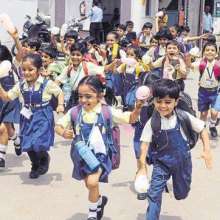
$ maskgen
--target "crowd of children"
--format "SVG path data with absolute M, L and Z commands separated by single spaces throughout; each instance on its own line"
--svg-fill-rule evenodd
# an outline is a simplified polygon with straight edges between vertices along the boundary
M 9 140 L 14 140 L 15 151 L 18 156 L 23 152 L 27 152 L 31 162 L 30 178 L 35 179 L 48 172 L 50 160 L 49 151 L 54 143 L 55 132 L 63 138 L 72 140 L 71 151 L 71 157 L 74 166 L 72 178 L 84 181 L 89 194 L 89 205 L 88 220 L 98 220 L 102 219 L 108 198 L 99 192 L 99 182 L 108 182 L 108 177 L 112 170 L 119 167 L 119 129 L 117 124 L 132 124 L 135 132 L 133 145 L 137 162 L 137 169 L 136 178 L 142 175 L 147 175 L 149 165 L 154 166 L 149 189 L 145 193 L 138 192 L 138 199 L 148 199 L 148 208 L 146 214 L 146 220 L 159 220 L 163 192 L 166 187 L 167 181 L 172 177 L 175 198 L 179 200 L 187 197 L 190 189 L 192 170 L 192 164 L 190 150 L 196 144 L 198 133 L 202 139 L 203 147 L 202 155 L 208 168 L 212 167 L 212 157 L 209 144 L 209 138 L 206 126 L 208 122 L 208 113 L 210 112 L 209 130 L 212 138 L 217 138 L 218 133 L 216 128 L 220 103 L 219 92 L 220 66 L 215 38 L 210 34 L 206 34 L 199 36 L 190 36 L 189 27 L 175 25 L 167 28 L 168 17 L 161 12 L 157 15 L 155 28 L 151 22 L 146 22 L 139 33 L 133 32 L 134 24 L 131 20 L 124 24 L 120 24 L 107 34 L 105 43 L 97 44 L 93 38 L 80 39 L 77 32 L 71 30 L 61 34 L 60 38 L 52 35 L 50 44 L 44 45 L 37 39 L 30 39 L 20 43 L 17 31 L 9 33 L 16 43 L 17 53 L 14 58 L 6 46 L 0 44 L 0 168 L 7 166 L 6 151 Z M 190 71 L 200 74 L 198 96 L 198 110 L 200 114 L 200 119 L 196 118 L 190 105 L 191 97 L 184 93 L 186 77 Z M 139 87 L 145 85 L 150 91 L 146 99 L 139 99 L 136 93 Z M 203 47 L 200 57 L 196 57 L 192 52 L 196 47 L 197 40 L 203 40 Z M 54 111 L 65 115 L 56 122 L 54 120 Z M 5 68 L 6 62 L 10 64 L 9 70 Z M 19 124 L 19 128 L 16 132 L 14 124 Z M 181 101 L 186 104 L 185 109 Z

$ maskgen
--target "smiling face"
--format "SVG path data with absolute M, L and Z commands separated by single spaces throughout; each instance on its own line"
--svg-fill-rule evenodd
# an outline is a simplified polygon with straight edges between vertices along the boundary
M 22 67 L 21 65 L 24 75 L 24 77 L 28 84 L 34 84 L 38 78 L 39 76 L 39 70 L 34 66 L 32 60 L 30 59 L 25 60 L 22 64 Z
M 49 64 L 53 62 L 54 60 L 47 54 L 43 52 L 41 52 L 41 55 L 43 63 L 44 68 L 47 68 Z
M 159 112 L 160 116 L 166 117 L 169 118 L 173 113 L 173 111 L 177 104 L 178 100 L 174 99 L 175 98 L 171 98 L 168 96 L 163 97 L 165 98 L 160 98 L 158 97 L 154 99 L 154 101 L 155 109 Z
M 83 84 L 79 86 L 78 90 L 79 104 L 83 107 L 85 111 L 90 111 L 100 102 L 102 98 L 102 94 L 98 94 L 96 90 L 92 87 L 91 86 L 86 84 Z
M 112 48 L 114 43 L 117 43 L 117 41 L 114 34 L 108 34 L 106 39 L 106 43 L 109 48 Z
M 77 51 L 72 51 L 71 54 L 71 62 L 74 67 L 78 67 L 82 61 L 83 60 L 83 56 L 81 52 L 76 50 Z
M 217 54 L 216 48 L 214 46 L 210 45 L 208 47 L 207 45 L 205 49 L 204 50 L 203 55 L 206 59 L 207 58 L 208 61 L 213 61 L 215 58 Z

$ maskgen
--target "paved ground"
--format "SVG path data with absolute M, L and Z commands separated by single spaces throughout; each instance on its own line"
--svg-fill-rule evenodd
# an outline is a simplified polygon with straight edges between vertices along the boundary
M 87 206 L 87 191 L 82 182 L 77 182 L 71 178 L 72 164 L 69 154 L 71 143 L 60 138 L 56 138 L 56 144 L 54 148 L 51 152 L 51 164 L 49 173 L 36 180 L 29 180 L 28 173 L 30 169 L 30 162 L 25 154 L 17 158 L 13 151 L 13 147 L 9 146 L 7 158 L 7 169 L 4 171 L 0 171 L 0 220 L 86 220 Z M 169 194 L 164 194 L 161 215 L 161 220 L 220 220 L 220 162 L 220 153 L 219 140 L 211 140 L 214 157 L 214 168 L 210 171 L 205 169 L 203 161 L 198 158 L 201 151 L 201 143 L 193 150 L 193 179 L 191 192 L 188 198 L 183 201 L 177 201 Z M 136 165 L 133 150 L 131 146 L 132 134 L 132 129 L 125 125 L 122 134 L 122 140 L 123 144 L 122 151 L 122 160 L 120 169 L 112 173 L 109 184 L 101 184 L 101 192 L 109 197 L 109 202 L 103 220 L 145 220 L 146 201 L 137 201 L 133 186 L 133 181 L 136 170 Z M 189 77 L 187 91 L 196 99 L 197 83 Z

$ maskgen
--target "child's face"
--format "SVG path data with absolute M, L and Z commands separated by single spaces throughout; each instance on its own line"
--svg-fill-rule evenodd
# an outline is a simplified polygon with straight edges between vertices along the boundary
M 118 34 L 120 38 L 124 36 L 125 33 L 123 29 L 119 28 L 118 27 L 116 32 L 118 33 Z
M 171 97 L 167 96 L 163 98 L 161 98 L 161 99 L 157 97 L 158 98 L 154 98 L 154 101 L 155 109 L 159 112 L 160 116 L 166 117 L 170 117 L 173 113 L 173 111 L 177 104 L 178 100 L 177 100 L 173 98 L 169 98 Z
M 91 86 L 84 84 L 80 86 L 79 86 L 78 90 L 79 104 L 83 107 L 85 111 L 90 111 L 99 103 L 101 99 L 101 95 L 98 95 L 98 94 Z
M 150 35 L 151 33 L 151 28 L 145 28 L 144 27 L 143 32 L 145 35 Z
M 133 31 L 133 25 L 128 25 L 127 28 L 127 32 L 129 33 Z
M 53 62 L 53 59 L 47 54 L 43 52 L 41 52 L 41 55 L 43 63 L 44 68 L 47 68 L 49 64 Z
M 113 44 L 116 43 L 117 43 L 115 36 L 112 34 L 108 34 L 107 37 L 106 42 L 107 46 L 111 48 L 112 46 L 113 48 Z
M 87 42 L 86 45 L 87 45 L 87 49 L 90 50 L 93 46 L 91 43 Z
M 32 60 L 30 59 L 26 59 L 28 60 L 23 61 L 22 66 L 21 66 L 23 71 L 25 80 L 30 84 L 30 83 L 34 83 L 37 80 L 39 76 L 39 70 L 34 66 Z
M 217 54 L 216 48 L 215 47 L 210 45 L 211 46 L 207 46 L 204 51 L 203 54 L 203 56 L 209 60 L 210 61 L 214 60 Z
M 167 38 L 163 38 L 163 37 L 159 39 L 159 45 L 163 46 L 164 47 L 165 47 L 168 41 L 168 39 Z
M 177 32 L 175 28 L 174 27 L 170 27 L 169 29 L 171 34 L 175 39 L 177 35 Z
M 79 51 L 74 51 L 71 53 L 71 57 L 72 65 L 78 67 L 82 61 L 83 60 L 83 56 L 81 52 Z
M 127 56 L 127 57 L 136 59 L 136 57 L 135 53 L 133 49 L 129 48 L 128 50 L 127 48 L 127 54 L 126 52 Z
M 67 46 L 69 46 L 69 47 L 73 45 L 75 43 L 75 39 L 71 38 L 67 38 L 66 41 Z
M 154 47 L 158 46 L 158 41 L 153 39 L 150 44 L 151 47 Z
M 173 58 L 173 57 L 178 55 L 179 54 L 179 50 L 177 46 L 172 44 L 169 44 L 166 49 L 166 52 L 169 57 L 169 58 Z

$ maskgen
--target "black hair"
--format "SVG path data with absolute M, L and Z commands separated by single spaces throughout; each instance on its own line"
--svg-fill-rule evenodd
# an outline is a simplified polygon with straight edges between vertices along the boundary
M 31 38 L 27 40 L 27 45 L 31 48 L 35 48 L 36 52 L 37 51 L 40 49 L 41 45 L 41 41 L 36 38 Z
M 108 105 L 112 105 L 117 104 L 117 101 L 114 95 L 114 93 L 112 89 L 106 86 L 106 84 L 102 82 L 102 81 L 99 76 L 89 75 L 91 76 L 86 76 L 80 80 L 79 84 L 78 85 L 77 92 L 78 94 L 78 90 L 81 85 L 87 85 L 91 87 L 99 94 L 104 93 L 105 95 L 104 97 L 106 102 Z
M 44 46 L 46 47 L 42 47 L 41 46 L 40 51 L 48 55 L 50 58 L 55 59 L 56 58 L 58 53 L 57 49 L 51 46 Z
M 108 33 L 107 36 L 110 35 L 114 35 L 116 40 L 118 41 L 119 40 L 119 36 L 117 32 L 113 31 L 112 31 Z
M 28 53 L 27 56 L 26 54 L 22 60 L 22 62 L 24 62 L 28 60 L 28 59 L 32 60 L 33 65 L 37 68 L 38 71 L 41 67 L 42 67 L 43 63 L 42 59 L 40 55 L 36 53 Z
M 90 36 L 87 37 L 82 41 L 86 43 L 95 44 L 96 43 L 96 39 L 94 37 Z
M 161 99 L 166 97 L 167 96 L 169 97 L 177 100 L 179 98 L 180 90 L 179 86 L 178 85 L 175 81 L 168 79 L 159 79 L 161 80 L 156 80 L 153 84 L 152 90 L 153 92 L 153 97 Z
M 184 26 L 184 31 L 188 32 L 189 34 L 190 30 L 189 26 Z
M 177 47 L 180 51 L 180 46 L 177 40 L 171 40 L 167 42 L 166 47 L 167 49 L 168 46 L 172 44 L 173 45 L 177 46 Z
M 129 26 L 134 26 L 134 22 L 132 21 L 126 21 L 126 28 Z
M 81 43 L 78 42 L 74 44 L 70 47 L 70 51 L 71 55 L 74 51 L 78 51 L 83 55 L 87 52 L 87 48 L 86 47 L 85 42 L 79 42 Z
M 206 40 L 207 42 L 214 43 L 215 44 L 216 42 L 216 38 L 213 34 L 209 34 L 207 39 Z
M 78 38 L 78 32 L 74 30 L 69 30 L 64 36 L 64 40 L 68 39 L 66 38 L 71 38 L 75 40 L 76 42 Z
M 153 27 L 153 26 L 151 22 L 148 22 L 144 23 L 144 24 L 142 28 L 142 31 L 144 28 L 148 28 L 152 29 Z
M 206 47 L 211 46 L 213 46 L 216 50 L 217 53 L 218 51 L 218 49 L 216 43 L 210 42 L 208 42 L 203 46 L 202 51 L 202 57 L 204 53 L 204 52 L 206 48 Z
M 134 52 L 137 59 L 141 59 L 142 57 L 142 52 L 140 48 L 141 47 L 129 46 L 128 45 L 127 50 L 132 49 Z
M 154 42 L 152 41 L 154 40 L 158 41 L 158 40 L 154 35 L 152 38 L 151 36 L 150 43 Z
M 9 50 L 6 46 L 0 44 L 0 61 L 8 60 L 9 61 L 12 63 L 12 56 Z
M 99 1 L 97 0 L 93 0 L 93 5 L 98 6 L 99 5 Z
M 126 26 L 124 24 L 120 24 L 116 27 L 123 30 L 124 31 L 126 31 Z
M 159 39 L 164 38 L 169 39 L 167 40 L 172 40 L 173 38 L 173 37 L 170 32 L 168 28 L 169 27 L 163 27 L 161 30 L 156 33 L 155 38 L 159 40 Z

